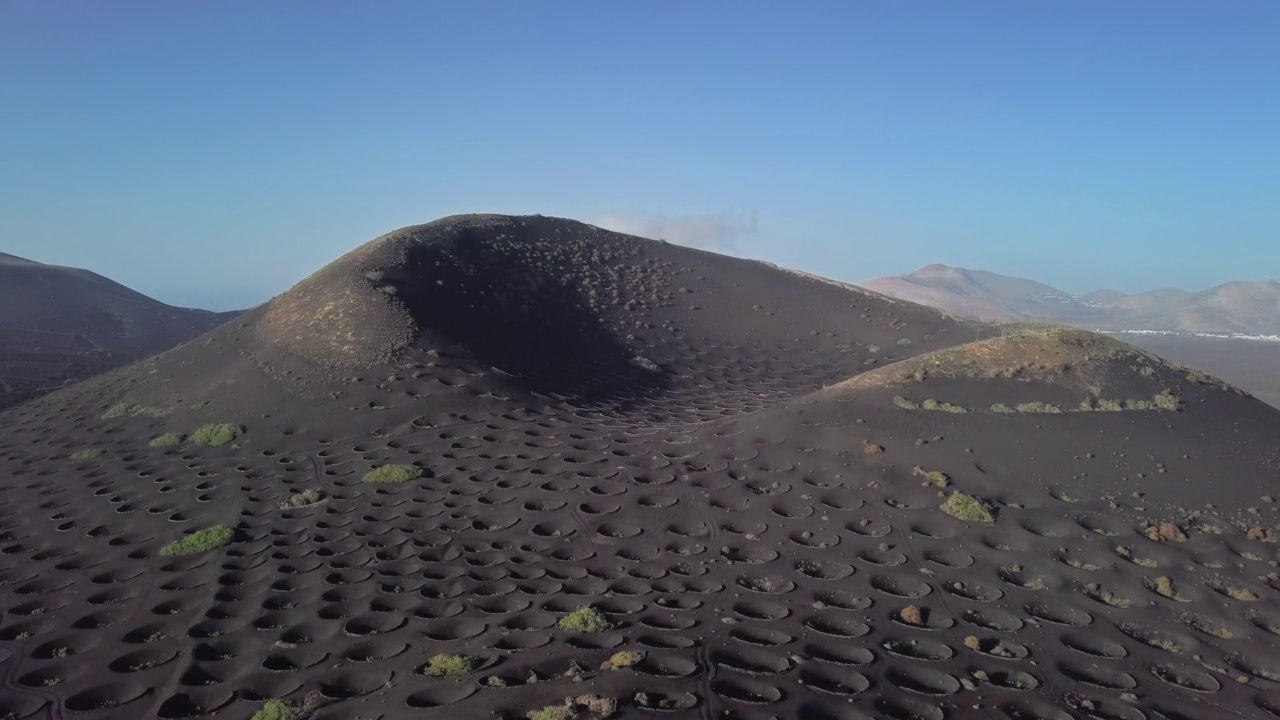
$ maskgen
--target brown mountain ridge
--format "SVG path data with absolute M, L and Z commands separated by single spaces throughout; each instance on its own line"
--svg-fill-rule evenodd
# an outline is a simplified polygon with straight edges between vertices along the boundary
M 1130 295 L 1111 290 L 1100 290 L 1077 297 L 1042 283 L 980 271 L 932 264 L 908 275 L 880 278 L 861 283 L 864 287 L 893 297 L 936 307 L 957 315 L 990 322 L 1052 321 L 1094 329 L 1229 334 L 1280 335 L 1280 284 L 1273 280 L 1258 282 L 1230 282 L 1199 292 L 1168 288 Z

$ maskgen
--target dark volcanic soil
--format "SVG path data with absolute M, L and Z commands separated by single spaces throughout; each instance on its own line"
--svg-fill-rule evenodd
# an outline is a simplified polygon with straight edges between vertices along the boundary
M 47 265 L 0 253 L 0 410 L 68 384 L 163 351 L 209 330 L 236 315 L 168 306 L 96 274 L 79 269 Z
M 1280 407 L 1280 342 L 1180 335 L 1121 334 L 1118 338 L 1177 362 L 1206 370 L 1249 392 L 1275 407 Z
M 766 266 L 541 217 L 464 216 L 400 231 L 362 246 L 270 304 L 179 349 L 0 414 L 0 717 L 249 719 L 268 699 L 313 700 L 316 718 L 514 718 L 588 694 L 612 699 L 574 717 L 777 718 L 1266 718 L 1280 715 L 1280 578 L 1276 574 L 1276 506 L 1267 495 L 1280 495 L 1280 412 L 1206 377 L 1088 333 L 982 327 L 863 291 Z M 187 435 L 206 423 L 235 423 L 244 433 L 227 446 L 151 446 L 166 431 Z M 165 544 L 218 523 L 235 528 L 231 544 L 189 556 L 162 556 Z M 421 671 L 440 652 L 472 657 L 480 666 L 460 678 L 432 678 Z M 590 604 L 613 626 L 601 632 L 569 633 L 557 621 Z M 960 521 L 940 508 L 957 491 L 972 496 L 992 522 Z M 398 485 L 361 482 L 370 469 L 412 463 L 423 476 Z M 306 489 L 323 493 L 319 504 L 281 510 L 281 503 Z M 625 668 L 600 669 L 618 651 L 639 652 Z

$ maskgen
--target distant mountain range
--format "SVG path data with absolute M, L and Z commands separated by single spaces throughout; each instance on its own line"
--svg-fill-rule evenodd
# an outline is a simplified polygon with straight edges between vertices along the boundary
M 58 387 L 163 351 L 212 329 L 239 313 L 221 313 L 169 306 L 88 270 L 39 263 L 0 252 L 0 408 L 10 406 Z
M 932 306 L 958 316 L 996 323 L 1047 321 L 1088 328 L 1115 331 L 1139 331 L 1261 335 L 1280 335 L 1280 284 L 1273 280 L 1257 282 L 1231 282 L 1198 292 L 1169 288 L 1131 295 L 1113 290 L 1098 290 L 1079 297 L 1035 281 L 988 272 L 934 264 L 907 275 L 880 278 L 862 283 L 862 287 L 899 299 Z

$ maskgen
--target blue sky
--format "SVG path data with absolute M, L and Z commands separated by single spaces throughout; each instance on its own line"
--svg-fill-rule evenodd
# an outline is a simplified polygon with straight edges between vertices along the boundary
M 1280 277 L 1280 2 L 1244 1 L 901 2 L 879 1 L 411 2 L 42 2 L 0 0 L 0 250 L 45 262 L 88 267 L 170 303 L 227 309 L 264 301 L 357 244 L 393 228 L 459 212 L 541 213 L 609 223 L 855 281 L 939 262 L 1031 277 L 1076 293 L 1107 286 L 1126 291 Z

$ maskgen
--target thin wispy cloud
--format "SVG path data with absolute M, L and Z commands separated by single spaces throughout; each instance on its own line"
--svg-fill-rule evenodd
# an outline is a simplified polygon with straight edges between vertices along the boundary
M 685 246 L 728 253 L 735 248 L 737 239 L 757 233 L 758 224 L 757 214 L 753 211 L 748 214 L 729 212 L 693 215 L 667 215 L 655 213 L 634 213 L 616 212 L 606 213 L 591 220 L 592 224 L 614 231 L 655 239 L 659 239 Z

